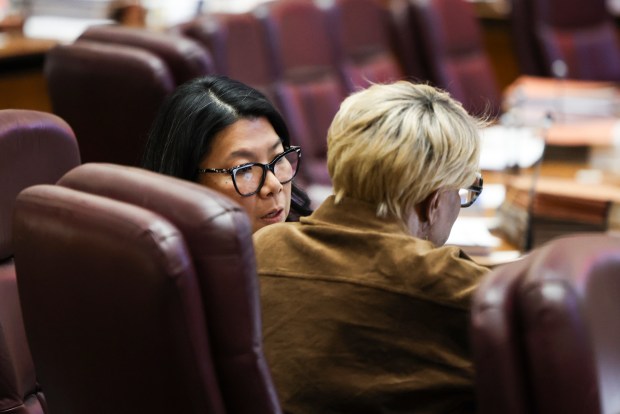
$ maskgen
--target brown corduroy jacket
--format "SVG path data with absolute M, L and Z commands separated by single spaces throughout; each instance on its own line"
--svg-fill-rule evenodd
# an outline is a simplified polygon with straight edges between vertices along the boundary
M 297 223 L 286 223 L 269 226 L 256 233 L 254 238 L 260 279 L 265 353 L 285 412 L 294 414 L 437 413 L 473 413 L 475 409 L 472 362 L 469 348 L 468 323 L 471 294 L 487 269 L 476 264 L 455 247 L 434 247 L 430 242 L 411 237 L 400 220 L 376 217 L 374 206 L 352 199 L 344 199 L 337 205 L 331 196 L 310 216 Z

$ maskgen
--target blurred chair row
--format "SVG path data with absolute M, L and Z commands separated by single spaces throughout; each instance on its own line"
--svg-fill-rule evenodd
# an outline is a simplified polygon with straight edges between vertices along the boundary
M 400 1 L 358 0 L 287 0 L 264 3 L 244 14 L 213 14 L 202 16 L 179 27 L 180 32 L 195 39 L 212 51 L 217 71 L 241 80 L 262 90 L 276 102 L 285 116 L 295 141 L 304 148 L 304 177 L 309 183 L 330 184 L 325 165 L 327 129 L 341 102 L 347 95 L 375 83 L 389 82 L 405 78 L 434 84 L 447 90 L 471 112 L 497 114 L 499 110 L 499 94 L 492 69 L 485 51 L 471 4 L 463 0 Z
M 516 52 L 522 73 L 531 75 L 590 80 L 620 81 L 620 47 L 616 25 L 605 0 L 512 0 L 511 23 Z
M 209 14 L 172 29 L 170 33 L 155 33 L 141 29 L 106 26 L 89 28 L 74 44 L 57 47 L 48 54 L 45 69 L 54 112 L 74 126 L 84 162 L 110 162 L 133 165 L 138 162 L 148 129 L 162 100 L 177 85 L 192 77 L 216 73 L 240 80 L 264 92 L 281 110 L 291 130 L 294 143 L 304 147 L 304 166 L 299 178 L 302 184 L 330 184 L 325 163 L 327 129 L 342 100 L 349 94 L 374 82 L 387 82 L 405 78 L 430 82 L 448 90 L 473 113 L 498 113 L 499 95 L 470 2 L 463 0 L 396 0 L 387 3 L 379 0 L 337 0 L 330 2 L 307 0 L 286 0 L 261 4 L 251 12 L 240 14 Z
M 3 110 L 0 119 L 0 412 L 27 414 L 58 413 L 281 413 L 279 404 L 262 351 L 260 312 L 254 254 L 248 218 L 237 204 L 204 187 L 127 166 L 91 163 L 81 165 L 75 136 L 67 124 L 56 116 L 31 111 Z M 560 413 L 575 414 L 612 413 L 620 411 L 620 335 L 614 327 L 620 314 L 620 238 L 602 235 L 582 235 L 555 240 L 518 262 L 496 269 L 482 282 L 473 299 L 471 335 L 476 367 L 479 413 Z
M 147 133 L 162 101 L 178 84 L 213 71 L 209 53 L 190 39 L 138 29 L 112 26 L 90 27 L 75 44 L 58 46 L 47 54 L 44 70 L 54 113 L 60 116 L 73 126 L 80 145 L 81 156 L 84 162 L 104 161 L 130 165 L 138 164 Z
M 179 84 L 193 77 L 217 73 L 240 80 L 264 92 L 280 108 L 291 130 L 294 143 L 304 147 L 304 165 L 298 179 L 302 185 L 331 183 L 325 166 L 327 129 L 344 96 L 375 82 L 386 82 L 404 78 L 431 83 L 447 90 L 472 113 L 496 115 L 500 113 L 500 95 L 471 2 L 464 0 L 279 0 L 258 5 L 253 11 L 240 14 L 217 13 L 201 16 L 161 34 L 142 29 L 107 26 L 89 28 L 74 44 L 61 46 L 48 53 L 45 69 L 54 112 L 69 122 L 75 129 L 84 162 L 110 162 L 131 165 L 138 164 L 149 127 L 162 100 Z M 605 80 L 620 80 L 620 50 L 613 21 L 603 0 L 513 0 L 511 17 L 518 54 L 524 74 Z

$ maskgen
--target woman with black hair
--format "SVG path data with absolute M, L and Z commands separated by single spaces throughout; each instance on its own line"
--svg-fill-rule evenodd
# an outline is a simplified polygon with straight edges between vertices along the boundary
M 242 83 L 223 76 L 209 76 L 189 81 L 179 87 L 165 100 L 151 129 L 143 158 L 142 166 L 147 169 L 199 183 L 225 194 L 239 203 L 248 213 L 254 231 L 273 223 L 297 220 L 299 216 L 308 215 L 310 202 L 305 192 L 292 183 L 300 164 L 301 148 L 290 145 L 289 133 L 284 120 L 269 100 L 258 91 Z

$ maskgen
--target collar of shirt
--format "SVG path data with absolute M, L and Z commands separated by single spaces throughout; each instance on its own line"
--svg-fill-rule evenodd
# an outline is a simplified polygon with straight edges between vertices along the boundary
M 343 226 L 357 229 L 361 231 L 375 231 L 392 233 L 410 235 L 409 230 L 402 220 L 394 216 L 378 217 L 376 213 L 376 205 L 368 202 L 348 197 L 345 197 L 337 203 L 335 201 L 335 196 L 331 195 L 309 216 L 300 218 L 301 224 L 314 224 L 329 223 L 330 225 Z

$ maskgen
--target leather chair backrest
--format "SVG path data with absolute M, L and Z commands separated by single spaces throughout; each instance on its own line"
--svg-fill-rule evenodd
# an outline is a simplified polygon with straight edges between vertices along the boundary
M 0 261 L 7 260 L 13 256 L 11 241 L 12 232 L 11 221 L 15 199 L 21 190 L 35 184 L 54 183 L 67 171 L 80 164 L 80 159 L 78 145 L 73 131 L 67 122 L 55 115 L 38 111 L 15 109 L 0 110 Z
M 215 73 L 215 69 L 210 53 L 198 43 L 193 40 L 172 33 L 162 32 L 157 32 L 141 28 L 110 25 L 90 26 L 78 39 L 78 41 L 85 40 L 136 47 L 150 52 L 162 59 L 168 67 L 177 85 L 181 84 L 191 79 Z
M 569 0 L 565 1 L 549 0 L 513 0 L 511 18 L 518 59 L 523 72 L 532 75 L 566 77 L 575 79 L 620 81 L 620 44 L 618 40 L 616 26 L 604 0 Z M 553 68 L 556 61 L 564 62 L 568 72 L 564 75 Z
M 328 11 L 335 42 L 338 49 L 338 61 L 349 92 L 353 92 L 367 87 L 373 83 L 390 83 L 403 78 L 404 74 L 394 53 L 390 42 L 389 11 L 377 0 L 335 0 Z
M 211 13 L 203 15 L 187 24 L 182 25 L 181 30 L 185 35 L 198 41 L 210 50 L 214 58 L 217 73 L 245 83 L 260 91 L 277 104 L 274 99 L 273 84 L 275 80 L 275 74 L 267 43 L 265 30 L 262 24 L 252 12 L 243 13 Z
M 263 353 L 261 324 L 256 267 L 249 220 L 240 206 L 218 193 L 197 184 L 135 168 L 105 164 L 85 164 L 71 171 L 59 180 L 59 185 L 137 205 L 158 213 L 176 226 L 184 235 L 197 273 L 200 290 L 206 309 L 210 339 L 221 390 L 228 413 L 272 414 L 280 412 L 279 403 Z
M 472 335 L 478 380 L 478 388 L 481 413 L 501 412 L 514 413 L 582 413 L 617 412 L 620 408 L 617 388 L 620 381 L 620 336 L 615 328 L 620 306 L 615 295 L 620 289 L 620 238 L 604 235 L 580 235 L 557 239 L 532 252 L 524 262 L 518 262 L 496 269 L 480 287 L 475 295 L 472 313 Z M 522 371 L 513 377 L 510 368 L 520 364 Z M 501 355 L 513 361 L 500 362 Z M 497 356 L 487 357 L 491 352 L 498 352 Z M 521 393 L 521 402 L 515 399 Z
M 419 44 L 417 29 L 412 23 L 412 18 L 410 8 L 410 0 L 390 0 L 388 3 L 390 36 L 393 47 L 406 77 L 415 81 L 423 82 L 429 79 L 426 66 L 422 60 L 422 56 Z
M 522 74 L 536 76 L 548 76 L 550 73 L 550 68 L 543 68 L 543 59 L 541 55 L 541 49 L 537 42 L 536 36 L 532 27 L 534 19 L 532 2 L 529 0 L 511 0 L 510 20 L 512 37 L 519 67 L 519 70 Z
M 308 183 L 331 184 L 326 165 L 326 155 L 327 149 L 326 134 L 330 124 L 347 92 L 338 70 L 336 50 L 331 39 L 328 13 L 310 0 L 288 0 L 266 3 L 258 6 L 255 11 L 265 24 L 276 72 L 276 92 L 284 115 L 291 130 L 293 143 L 304 148 L 304 165 L 300 180 Z
M 553 62 L 559 59 L 564 61 L 568 70 L 566 77 L 590 80 L 603 80 L 620 81 L 620 44 L 615 24 L 607 9 L 607 3 L 603 0 L 584 1 L 576 0 L 561 1 L 543 1 L 534 3 L 536 15 L 540 16 L 539 22 L 534 25 L 538 39 L 542 47 L 543 65 L 548 68 L 552 68 Z M 550 75 L 555 75 L 552 70 Z
M 0 412 L 20 414 L 39 414 L 47 412 L 44 395 L 37 382 L 35 369 L 24 329 L 21 309 L 17 289 L 14 259 L 12 220 L 15 202 L 18 194 L 23 189 L 36 184 L 53 183 L 63 174 L 80 163 L 79 152 L 74 134 L 68 124 L 55 115 L 31 110 L 0 110 Z
M 472 326 L 471 338 L 475 364 L 478 411 L 482 414 L 492 413 L 521 414 L 532 412 L 532 403 L 527 383 L 525 359 L 521 344 L 522 339 L 518 327 L 519 316 L 517 306 L 517 292 L 520 280 L 530 263 L 527 258 L 513 265 L 500 267 L 494 270 L 493 274 L 483 279 L 477 290 L 473 303 L 471 322 Z
M 16 205 L 14 220 L 17 277 L 25 324 L 33 355 L 51 412 L 68 414 L 91 413 L 224 413 L 211 358 L 203 306 L 191 256 L 181 232 L 163 217 L 137 206 L 57 186 L 42 185 L 30 187 L 19 194 Z
M 410 0 L 411 23 L 417 30 L 416 36 L 422 59 L 426 62 L 426 72 L 431 82 L 437 86 L 450 92 L 452 97 L 463 103 L 464 107 L 472 114 L 497 116 L 500 111 L 500 95 L 491 63 L 483 45 L 480 28 L 474 14 L 473 5 L 466 0 Z
M 79 143 L 83 162 L 103 161 L 129 165 L 135 165 L 139 163 L 148 132 L 159 108 L 165 97 L 174 90 L 175 85 L 168 67 L 160 58 L 142 49 L 126 46 L 81 41 L 73 44 L 58 46 L 47 53 L 44 70 L 54 112 L 64 119 L 73 127 Z
M 48 413 L 45 396 L 37 381 L 37 376 L 24 329 L 21 307 L 18 295 L 14 261 L 0 263 L 0 412 L 15 414 L 39 414 Z

